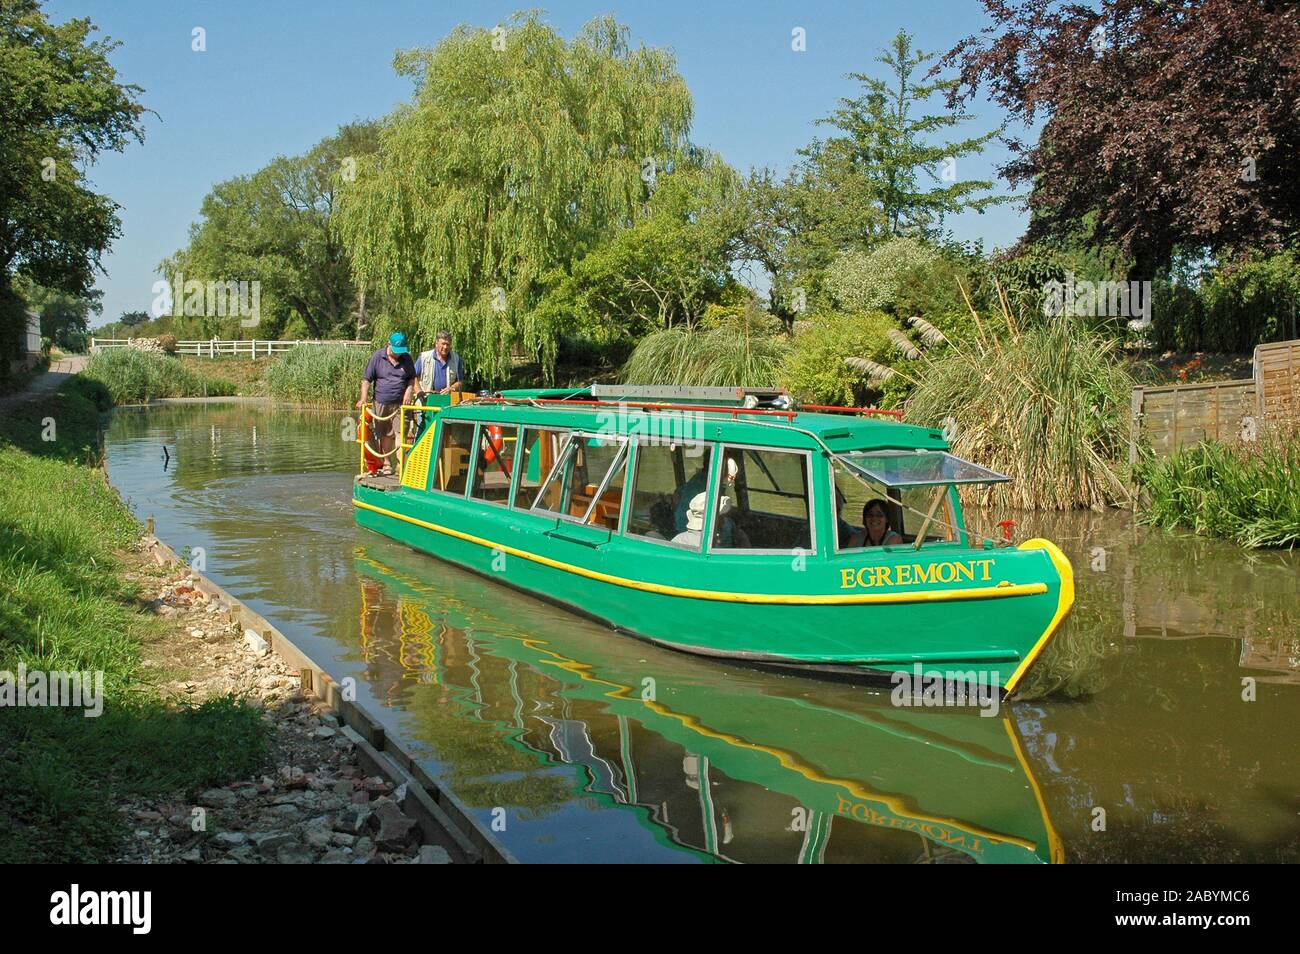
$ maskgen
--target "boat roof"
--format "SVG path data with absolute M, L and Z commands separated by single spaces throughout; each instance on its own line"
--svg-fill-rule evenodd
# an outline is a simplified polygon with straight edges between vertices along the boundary
M 440 415 L 450 420 L 470 420 L 491 423 L 512 423 L 599 432 L 622 436 L 642 436 L 686 441 L 703 440 L 820 450 L 819 440 L 834 452 L 857 450 L 896 449 L 946 450 L 948 446 L 939 429 L 900 423 L 894 419 L 816 411 L 743 408 L 739 400 L 727 402 L 714 400 L 698 403 L 669 401 L 636 403 L 594 399 L 589 388 L 508 390 L 489 397 L 479 396 L 442 409 Z

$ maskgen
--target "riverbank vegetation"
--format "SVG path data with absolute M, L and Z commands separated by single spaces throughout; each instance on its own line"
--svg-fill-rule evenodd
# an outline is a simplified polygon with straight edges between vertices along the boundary
M 1300 548 L 1300 429 L 1267 429 L 1257 441 L 1230 443 L 1209 441 L 1183 448 L 1166 458 L 1148 457 L 1140 464 L 1139 473 L 1144 489 L 1143 519 L 1152 524 L 1230 540 L 1248 548 Z
M 968 341 L 941 340 L 937 358 L 916 348 L 914 366 L 915 384 L 907 405 L 907 420 L 945 429 L 954 452 L 1012 477 L 1012 482 L 983 489 L 979 503 L 1033 509 L 1101 508 L 1129 500 L 1124 474 L 1116 462 L 1128 441 L 1125 417 L 1133 382 L 1117 360 L 1115 341 L 1091 331 L 1075 317 L 1063 315 L 1021 326 L 1005 306 L 998 317 L 982 320 L 972 311 L 976 332 Z
M 98 468 L 100 415 L 114 403 L 108 389 L 93 380 L 73 377 L 51 398 L 7 410 L 0 425 L 0 671 L 103 673 L 103 714 L 87 719 L 82 708 L 6 705 L 0 732 L 0 862 L 101 862 L 113 859 L 129 830 L 118 806 L 130 795 L 192 791 L 254 770 L 264 756 L 266 735 L 260 713 L 227 696 L 193 706 L 164 700 L 153 673 L 141 668 L 141 644 L 159 635 L 166 623 L 143 611 L 139 579 L 157 571 L 134 549 L 142 531 Z
M 264 394 L 288 403 L 331 408 L 351 408 L 358 398 L 361 378 L 372 353 L 363 348 L 324 345 L 294 348 L 267 368 L 263 381 Z
M 192 370 L 179 359 L 168 355 L 124 347 L 106 350 L 92 356 L 84 372 L 85 377 L 103 384 L 115 404 L 141 403 L 160 398 L 227 396 L 236 393 L 236 386 L 232 382 Z

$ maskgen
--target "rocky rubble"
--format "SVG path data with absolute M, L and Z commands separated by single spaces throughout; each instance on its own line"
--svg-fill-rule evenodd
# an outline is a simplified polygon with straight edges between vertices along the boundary
M 422 833 L 417 821 L 404 812 L 405 785 L 394 792 L 382 777 L 366 776 L 355 755 L 354 736 L 321 701 L 304 697 L 296 672 L 291 672 L 256 633 L 244 632 L 231 618 L 230 607 L 205 596 L 187 571 L 168 573 L 160 590 L 158 577 L 140 578 L 158 592 L 149 605 L 155 613 L 174 622 L 165 636 L 146 647 L 145 667 L 154 670 L 162 689 L 189 703 L 233 691 L 261 710 L 271 728 L 270 759 L 261 774 L 196 793 L 178 793 L 167 799 L 138 799 L 120 807 L 135 834 L 117 861 L 127 863 L 307 864 L 414 863 L 437 864 L 451 861 L 443 847 L 420 843 Z

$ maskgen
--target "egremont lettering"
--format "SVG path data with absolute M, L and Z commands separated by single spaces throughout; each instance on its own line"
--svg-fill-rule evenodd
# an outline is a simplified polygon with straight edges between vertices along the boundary
M 937 583 L 964 582 L 984 582 L 992 579 L 991 573 L 995 560 L 990 558 L 964 561 L 949 561 L 925 564 L 872 565 L 855 569 L 847 568 L 840 570 L 842 589 L 862 587 L 868 588 L 884 586 L 912 586 Z

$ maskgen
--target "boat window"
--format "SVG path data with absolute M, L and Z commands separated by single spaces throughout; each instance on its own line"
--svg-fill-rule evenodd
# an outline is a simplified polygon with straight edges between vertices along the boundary
M 467 483 L 470 452 L 473 446 L 474 422 L 444 421 L 442 425 L 436 470 L 435 487 L 450 494 L 464 495 Z
M 724 504 L 720 498 L 711 544 L 711 549 L 810 550 L 812 545 L 811 505 L 807 453 L 747 448 L 729 448 L 724 452 L 721 493 L 730 501 Z
M 864 518 L 863 510 L 868 501 L 878 499 L 886 502 L 888 530 L 899 535 L 898 544 L 912 544 L 940 487 L 890 488 L 862 476 L 860 471 L 851 472 L 836 460 L 832 466 L 837 507 L 837 549 L 857 549 L 865 545 L 862 535 Z M 949 494 L 945 493 L 926 531 L 926 542 L 953 540 L 953 516 Z
M 692 497 L 707 490 L 711 459 L 711 446 L 702 443 L 672 444 L 642 442 L 638 444 L 630 508 L 626 533 L 656 541 L 668 543 L 687 530 L 687 511 Z M 699 550 L 701 539 L 684 542 Z
M 561 453 L 558 463 L 534 506 L 582 522 L 590 522 L 616 529 L 621 503 L 623 483 L 614 479 L 622 468 L 626 451 L 625 442 L 606 437 L 575 434 Z
M 942 451 L 918 449 L 914 450 L 889 450 L 851 453 L 840 456 L 846 464 L 876 482 L 891 487 L 910 487 L 947 484 L 983 484 L 1008 482 L 1011 478 Z
M 521 449 L 519 455 L 519 478 L 514 507 L 521 509 L 530 509 L 536 501 L 542 483 L 550 472 L 568 435 L 568 431 L 551 429 L 526 428 L 523 433 Z M 554 506 L 545 506 L 541 509 L 554 509 Z M 551 502 L 558 506 L 558 493 L 556 493 L 556 502 Z
M 518 441 L 518 428 L 513 426 L 484 424 L 479 427 L 477 452 L 474 459 L 474 472 L 471 484 L 470 496 L 487 502 L 504 505 L 508 502 Z

